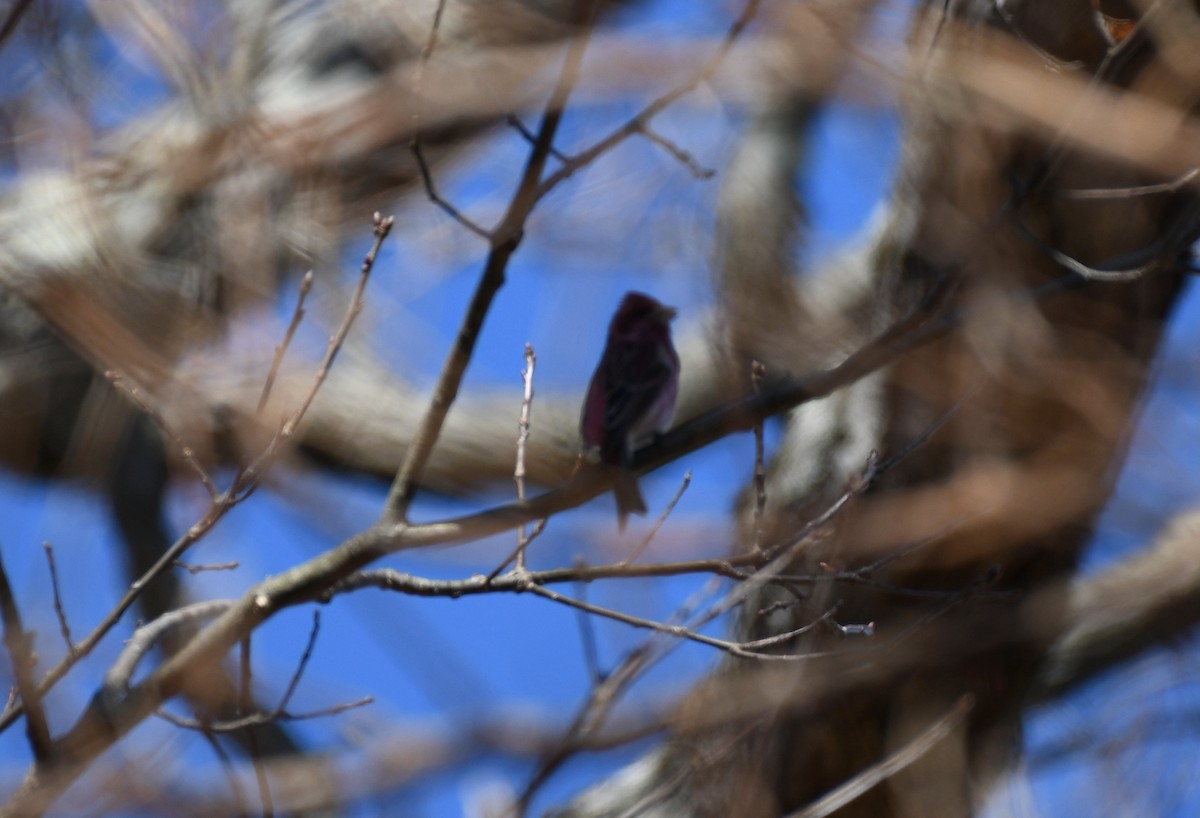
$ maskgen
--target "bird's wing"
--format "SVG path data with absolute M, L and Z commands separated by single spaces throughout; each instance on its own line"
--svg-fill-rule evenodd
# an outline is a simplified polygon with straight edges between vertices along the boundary
M 653 407 L 672 376 L 670 365 L 660 357 L 659 344 L 656 340 L 644 343 L 621 342 L 605 356 L 605 382 L 607 397 L 605 408 L 605 428 L 610 429 L 630 430 Z

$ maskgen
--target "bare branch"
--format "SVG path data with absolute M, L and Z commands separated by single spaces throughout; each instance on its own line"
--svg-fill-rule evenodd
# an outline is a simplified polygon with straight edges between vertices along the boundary
M 427 462 L 457 393 L 483 323 L 495 294 L 503 284 L 508 262 L 520 243 L 526 219 L 543 195 L 539 183 L 568 98 L 578 79 L 582 59 L 598 8 L 598 0 L 590 0 L 586 8 L 584 34 L 572 42 L 557 83 L 544 112 L 541 125 L 516 191 L 505 214 L 490 236 L 490 251 L 477 287 L 460 326 L 456 340 L 444 363 L 430 403 L 391 487 L 381 520 L 390 523 L 406 523 L 408 510 L 416 493 Z
M 386 568 L 355 572 L 321 595 L 320 601 L 327 601 L 336 595 L 370 587 L 401 592 L 417 596 L 455 598 L 472 595 L 521 591 L 525 582 L 541 585 L 586 582 L 609 579 L 674 576 L 693 574 L 710 574 L 743 580 L 748 574 L 737 566 L 750 564 L 755 558 L 751 555 L 735 557 L 640 565 L 625 563 L 595 566 L 582 565 L 528 572 L 523 575 L 512 572 L 491 578 L 479 574 L 461 580 L 434 580 Z
M 426 42 L 422 48 L 419 59 L 422 66 L 428 63 L 432 56 L 438 40 L 438 35 L 446 5 L 446 0 L 438 0 L 433 19 Z
M 576 612 L 583 650 L 585 666 L 593 685 L 603 683 L 606 674 L 601 670 L 593 618 L 580 608 Z M 578 598 L 586 602 L 588 584 L 579 580 L 575 584 L 575 593 Z M 577 558 L 575 562 L 576 567 L 583 567 L 583 558 Z
M 269 779 L 254 724 L 247 724 L 245 728 L 247 746 L 253 767 L 262 810 L 265 815 L 272 815 L 274 802 Z M 239 662 L 239 681 L 237 711 L 239 715 L 249 713 L 253 699 L 252 694 L 253 665 L 252 658 L 252 634 L 248 634 L 240 641 Z M 206 725 L 203 732 L 211 734 L 216 730 L 210 725 Z M 162 715 L 161 707 L 157 714 Z
M 1109 188 L 1054 188 L 1054 195 L 1063 198 L 1085 200 L 1111 200 L 1176 192 L 1190 183 L 1200 174 L 1200 168 L 1194 168 L 1166 182 L 1151 184 Z
M 418 139 L 414 138 L 410 144 L 410 149 L 414 157 L 428 198 L 461 225 L 484 240 L 488 241 L 492 240 L 492 233 L 467 216 L 439 194 L 436 188 L 423 150 Z
M 231 759 L 213 733 L 206 731 L 200 731 L 218 759 L 237 808 L 238 814 L 249 815 L 249 809 L 235 774 Z
M 156 711 L 154 715 L 178 727 L 199 732 L 219 734 L 230 733 L 278 721 L 303 721 L 336 716 L 348 711 L 365 707 L 376 702 L 373 696 L 365 696 L 358 699 L 315 710 L 298 713 L 292 713 L 285 710 L 275 710 L 265 713 L 253 713 L 236 719 L 224 721 L 207 721 L 185 718 L 161 709 Z
M 280 437 L 285 440 L 290 438 L 306 413 L 327 375 L 351 328 L 363 305 L 363 298 L 366 285 L 379 253 L 394 224 L 394 216 L 383 217 L 376 212 L 373 217 L 375 238 L 371 247 L 366 254 L 360 266 L 360 274 L 349 305 L 338 328 L 328 342 L 324 356 L 313 378 L 312 386 L 302 402 L 285 423 L 280 432 Z
M 304 304 L 314 279 L 313 273 L 310 269 L 303 277 L 300 284 L 296 304 L 291 319 L 281 343 L 276 346 L 272 363 L 262 389 L 256 410 L 256 415 L 261 414 L 268 400 L 284 356 L 305 314 Z
M 303 653 L 296 669 L 292 676 L 276 710 L 280 712 L 284 711 L 292 698 L 311 657 L 319 631 L 320 623 L 320 609 L 314 609 L 312 627 Z
M 162 639 L 172 630 L 217 616 L 235 605 L 234 600 L 211 600 L 193 604 L 166 614 L 136 630 L 117 659 L 106 673 L 102 688 L 104 696 L 116 698 L 126 690 L 140 660 Z
M 54 608 L 59 625 L 60 631 L 69 655 L 74 655 L 77 650 L 72 639 L 59 585 L 53 548 L 47 540 L 43 545 L 49 571 L 54 603 Z
M 811 654 L 778 654 L 757 652 L 762 648 L 775 646 L 811 630 L 826 619 L 825 615 L 813 622 L 779 635 L 754 642 L 736 642 L 703 635 L 690 626 L 668 624 L 622 612 L 576 599 L 532 584 L 527 590 L 531 593 L 587 613 L 614 620 L 633 627 L 647 629 L 673 637 L 692 641 L 721 650 L 739 658 L 766 661 L 797 661 L 811 658 Z
M 185 463 L 194 471 L 213 501 L 216 501 L 220 493 L 205 469 L 195 457 L 194 451 L 167 422 L 161 414 L 149 401 L 139 388 L 120 372 L 110 370 L 105 373 L 105 377 L 119 390 L 126 394 L 154 423 L 163 434 L 174 443 Z
M 37 688 L 39 695 L 43 695 L 59 681 L 79 659 L 87 655 L 116 624 L 149 583 L 176 563 L 189 548 L 206 534 L 234 506 L 250 495 L 277 454 L 281 443 L 291 438 L 315 397 L 356 316 L 361 310 L 365 285 L 378 253 L 394 222 L 392 217 L 382 218 L 378 213 L 374 215 L 375 241 L 363 261 L 357 287 L 341 323 L 327 346 L 324 358 L 313 378 L 313 382 L 301 405 L 286 421 L 255 462 L 241 471 L 228 491 L 213 495 L 213 502 L 200 520 L 193 524 L 183 536 L 176 540 L 144 574 L 133 582 L 117 603 L 81 642 L 47 673 Z M 0 716 L 0 731 L 6 729 L 23 712 L 19 706 L 7 707 Z M 141 394 L 134 386 L 131 396 L 137 401 Z M 152 418 L 157 413 L 146 403 L 145 408 Z
M 17 690 L 24 705 L 28 740 L 36 763 L 45 763 L 52 759 L 54 750 L 42 702 L 33 680 L 35 657 L 32 645 L 32 636 L 25 632 L 18 607 L 2 560 L 0 560 L 0 619 L 3 623 L 5 646 L 11 663 Z
M 0 49 L 4 46 L 15 31 L 20 20 L 32 4 L 34 0 L 15 0 L 9 9 L 8 13 L 0 27 Z
M 690 79 L 669 92 L 655 99 L 634 117 L 591 146 L 565 160 L 561 167 L 543 180 L 538 195 L 543 195 L 602 155 L 630 137 L 645 131 L 656 116 L 675 102 L 712 77 L 720 67 L 742 32 L 757 15 L 761 0 L 747 0 L 742 11 L 730 27 L 715 54 Z
M 249 647 L 250 641 L 249 637 L 242 642 L 242 662 L 241 709 L 246 714 L 236 719 L 225 721 L 186 719 L 160 709 L 155 714 L 179 727 L 209 733 L 224 733 L 245 730 L 274 721 L 290 721 L 307 720 L 335 715 L 373 703 L 374 697 L 368 696 L 353 701 L 299 714 L 290 713 L 287 708 L 304 673 L 312 654 L 319 629 L 319 610 L 314 610 L 312 627 L 302 656 L 277 706 L 269 712 L 259 713 L 249 713 L 250 664 Z M 256 771 L 259 777 L 260 789 L 266 791 L 266 777 L 262 770 L 261 759 L 256 755 Z
M 506 120 L 510 127 L 517 131 L 525 140 L 531 144 L 536 143 L 536 135 L 528 129 L 518 116 L 514 114 L 510 114 Z M 554 158 L 560 161 L 566 161 L 567 157 L 558 150 L 552 146 L 550 149 L 550 155 Z
M 43 696 L 62 679 L 71 668 L 82 658 L 87 656 L 120 619 L 151 581 L 169 567 L 217 523 L 229 506 L 219 503 L 211 506 L 202 518 L 171 546 L 155 564 L 129 586 L 117 603 L 73 650 L 46 673 L 38 686 L 38 694 Z M 7 729 L 24 710 L 19 706 L 9 706 L 0 717 L 0 731 Z

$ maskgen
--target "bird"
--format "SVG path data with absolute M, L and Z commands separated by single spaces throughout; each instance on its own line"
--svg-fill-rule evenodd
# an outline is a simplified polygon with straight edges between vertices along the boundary
M 672 342 L 670 324 L 677 311 L 642 292 L 629 291 L 624 296 L 611 320 L 604 349 L 591 380 L 581 414 L 581 454 L 587 463 L 598 463 L 611 470 L 620 531 L 624 531 L 628 514 L 645 514 L 647 509 L 631 466 L 633 452 L 667 429 L 673 418 L 678 391 L 680 362 Z

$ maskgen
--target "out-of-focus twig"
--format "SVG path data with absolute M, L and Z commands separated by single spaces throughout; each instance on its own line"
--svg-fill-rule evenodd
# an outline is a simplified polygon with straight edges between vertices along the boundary
M 54 749 L 41 699 L 33 680 L 35 656 L 32 646 L 32 635 L 26 633 L 2 559 L 0 559 L 0 620 L 3 624 L 4 642 L 10 661 L 18 692 L 24 704 L 28 739 L 35 761 L 43 763 L 51 759 Z
M 313 273 L 310 269 L 303 277 L 300 283 L 295 307 L 289 324 L 281 342 L 276 346 L 272 363 L 262 389 L 255 413 L 260 415 L 269 398 L 284 356 L 305 314 L 304 304 L 313 282 Z
M 12 35 L 21 19 L 32 4 L 34 0 L 15 0 L 3 22 L 0 26 L 0 49 L 4 46 Z
M 561 167 L 551 174 L 542 183 L 538 194 L 543 195 L 614 147 L 632 136 L 644 132 L 655 117 L 678 100 L 712 77 L 720 67 L 742 32 L 757 15 L 761 0 L 748 0 L 739 15 L 731 25 L 716 52 L 689 80 L 655 99 L 635 116 L 594 144 L 564 160 Z
M 639 132 L 649 141 L 667 151 L 691 173 L 697 179 L 706 180 L 711 178 L 716 174 L 715 170 L 701 166 L 697 160 L 688 152 L 652 129 L 648 124 L 644 123 L 639 126 Z
M 961 697 L 952 710 L 899 750 L 865 769 L 861 773 L 830 792 L 816 802 L 798 811 L 789 814 L 786 818 L 825 818 L 879 784 L 920 759 L 962 723 L 974 705 L 973 699 L 970 695 Z
M 195 473 L 208 493 L 211 500 L 216 501 L 220 494 L 208 473 L 195 457 L 194 449 L 184 441 L 146 397 L 138 386 L 128 380 L 122 373 L 112 370 L 105 372 L 106 378 L 119 390 L 125 393 L 153 422 L 163 434 L 174 442 L 183 460 Z
M 754 549 L 759 550 L 762 546 L 762 532 L 763 520 L 766 504 L 766 477 L 764 465 L 764 431 L 763 422 L 759 421 L 754 426 L 754 457 L 753 484 L 755 495 L 752 544 Z M 751 378 L 754 394 L 760 393 L 765 372 L 765 367 L 761 362 L 755 361 L 751 365 Z

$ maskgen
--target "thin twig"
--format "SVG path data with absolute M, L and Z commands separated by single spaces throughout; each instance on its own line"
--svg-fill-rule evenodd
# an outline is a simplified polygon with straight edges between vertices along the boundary
M 43 541 L 43 547 L 48 565 L 52 590 L 54 608 L 61 634 L 70 656 L 75 656 L 76 648 L 72 639 L 58 580 L 55 558 L 52 545 L 47 541 Z
M 441 25 L 446 3 L 446 0 L 438 0 L 433 19 L 426 41 L 421 51 L 419 58 L 419 64 L 422 69 L 427 65 L 431 58 L 437 43 L 439 30 Z
M 1163 266 L 1164 261 L 1157 247 L 1144 249 L 1135 255 L 1146 260 L 1128 267 L 1123 264 L 1115 264 L 1112 269 L 1103 269 L 1085 264 L 1074 257 L 1058 249 L 1039 237 L 1018 218 L 1013 217 L 1012 221 L 1027 240 L 1058 264 L 1084 278 L 1089 280 L 1113 282 L 1125 282 L 1137 280 L 1153 270 Z
M 650 814 L 652 807 L 665 801 L 681 789 L 696 776 L 713 767 L 722 760 L 742 747 L 745 739 L 757 728 L 752 722 L 735 731 L 715 749 L 706 746 L 703 752 L 694 753 L 689 756 L 687 764 L 665 780 L 660 782 L 650 791 L 612 818 L 636 818 Z
M 543 195 L 596 159 L 630 137 L 643 132 L 657 115 L 678 100 L 712 77 L 724 61 L 742 32 L 757 14 L 761 0 L 747 0 L 743 10 L 731 25 L 716 52 L 690 79 L 654 100 L 635 116 L 589 147 L 565 160 L 561 167 L 543 181 L 538 194 Z
M 968 694 L 961 697 L 952 709 L 904 747 L 865 769 L 805 808 L 789 814 L 786 818 L 825 818 L 923 757 L 960 725 L 974 706 L 974 697 Z
M 285 711 L 301 679 L 313 652 L 320 627 L 320 609 L 314 609 L 312 624 L 304 652 L 279 704 L 276 709 L 277 713 Z
M 419 171 L 430 199 L 449 213 L 457 220 L 474 231 L 478 229 L 476 225 L 436 194 L 428 167 L 420 146 L 421 132 L 420 124 L 421 116 L 424 107 L 421 103 L 421 95 L 424 76 L 437 44 L 439 32 L 445 10 L 446 0 L 438 0 L 431 25 L 425 42 L 420 53 L 410 88 L 412 96 L 418 103 L 412 106 L 411 125 L 412 138 L 409 145 L 418 166 Z
M 518 501 L 522 503 L 525 499 L 525 488 L 527 444 L 530 432 L 530 419 L 533 394 L 533 380 L 536 358 L 532 345 L 526 342 L 524 349 L 525 368 L 522 372 L 523 394 L 518 424 L 518 433 L 514 471 L 514 479 Z M 519 573 L 525 571 L 525 550 L 528 544 L 526 533 L 526 527 L 523 522 L 517 529 L 516 568 Z
M 690 626 L 669 624 L 589 603 L 539 586 L 531 585 L 527 590 L 537 596 L 637 628 L 647 629 L 681 639 L 692 641 L 721 650 L 739 658 L 772 661 L 804 660 L 810 658 L 812 654 L 770 654 L 756 652 L 760 646 L 770 646 L 810 631 L 826 617 L 821 617 L 813 622 L 783 634 L 754 642 L 741 643 L 708 636 L 698 632 Z
M 694 632 L 690 626 L 674 625 L 628 614 L 577 600 L 544 587 L 540 583 L 545 577 L 550 582 L 587 582 L 598 577 L 597 568 L 578 566 L 574 568 L 540 572 L 528 571 L 521 575 L 515 572 L 501 576 L 492 581 L 479 574 L 463 580 L 430 580 L 387 569 L 362 572 L 351 576 L 321 596 L 318 601 L 326 602 L 335 595 L 369 587 L 373 587 L 417 595 L 456 598 L 467 595 L 501 592 L 527 592 L 635 627 L 652 630 L 683 639 L 690 639 L 746 658 L 763 658 L 739 643 L 708 637 Z M 606 567 L 605 577 L 629 575 L 666 575 L 661 566 L 637 566 L 615 565 Z M 696 573 L 729 569 L 729 561 L 708 561 L 705 571 L 696 563 L 680 563 L 681 573 Z M 754 576 L 738 572 L 735 576 L 746 581 Z
M 901 448 L 889 453 L 887 457 L 879 461 L 874 468 L 871 479 L 889 470 L 928 442 L 938 432 L 949 423 L 952 418 L 960 412 L 965 405 L 977 395 L 982 387 L 981 382 L 976 382 L 969 387 L 956 402 Z
M 203 572 L 233 570 L 239 569 L 240 565 L 238 561 L 231 561 L 223 563 L 201 564 L 192 564 L 186 563 L 180 560 L 176 560 L 171 564 L 175 567 L 185 570 L 190 574 L 195 575 Z
M 446 0 L 438 0 L 431 25 L 425 42 L 419 55 L 417 65 L 410 88 L 413 97 L 419 101 L 425 72 L 432 57 L 438 41 L 439 32 L 445 10 Z M 413 106 L 412 123 L 412 132 L 417 135 L 420 131 L 420 118 L 423 107 L 420 103 Z
M 276 346 L 272 363 L 262 389 L 256 410 L 256 416 L 261 414 L 268 400 L 276 379 L 282 361 L 305 314 L 304 304 L 313 284 L 314 276 L 313 271 L 309 270 L 303 277 L 300 284 L 297 299 L 290 322 L 281 343 Z
M 245 738 L 254 773 L 263 815 L 273 814 L 273 799 L 263 757 L 254 724 L 244 724 Z M 240 644 L 239 661 L 239 682 L 237 712 L 241 717 L 249 713 L 251 708 L 253 668 L 252 661 L 252 634 L 247 634 Z M 210 721 L 206 720 L 203 728 L 206 733 L 215 732 Z
M 877 453 L 873 451 L 869 454 L 863 473 L 850 481 L 846 490 L 821 514 L 804 526 L 800 534 L 789 541 L 769 549 L 758 556 L 769 556 L 769 560 L 743 581 L 734 586 L 724 597 L 689 623 L 689 628 L 694 631 L 739 606 L 766 583 L 777 581 L 793 560 L 797 549 L 801 547 L 808 537 L 808 533 L 822 527 L 831 519 L 855 496 L 865 490 L 876 474 Z M 821 655 L 816 653 L 790 655 L 752 654 L 755 658 L 779 661 L 797 661 L 815 658 Z M 873 622 L 865 626 L 851 626 L 863 633 L 873 633 Z
M 9 657 L 16 686 L 25 707 L 27 737 L 35 760 L 40 764 L 52 759 L 54 748 L 41 699 L 33 680 L 35 659 L 31 635 L 25 632 L 20 614 L 2 559 L 0 559 L 0 619 L 3 623 L 5 646 Z
M 384 217 L 377 212 L 373 214 L 374 239 L 360 266 L 359 277 L 349 305 L 338 328 L 328 342 L 325 354 L 313 378 L 313 383 L 301 404 L 283 426 L 280 433 L 284 439 L 290 438 L 308 410 L 344 342 L 355 319 L 362 310 L 365 288 L 379 253 L 394 224 L 394 216 Z
M 373 704 L 375 700 L 373 696 L 365 696 L 355 700 L 301 713 L 292 713 L 284 711 L 274 711 L 263 713 L 254 713 L 235 719 L 223 721 L 205 721 L 183 717 L 162 709 L 155 710 L 154 715 L 180 728 L 217 734 L 230 733 L 274 722 L 304 721 L 335 716 L 353 709 L 357 709 Z
M 1110 188 L 1054 188 L 1054 195 L 1061 198 L 1084 200 L 1112 200 L 1174 192 L 1189 184 L 1200 172 L 1200 168 L 1194 168 L 1173 179 L 1162 183 Z
M 578 710 L 572 722 L 555 747 L 549 752 L 529 779 L 517 801 L 517 817 L 523 818 L 527 815 L 532 798 L 545 782 L 573 755 L 581 749 L 588 736 L 598 729 L 607 717 L 612 707 L 645 667 L 646 651 L 635 649 L 602 683 L 593 686 L 587 699 Z
M 374 698 L 369 696 L 354 701 L 300 714 L 293 714 L 286 710 L 311 659 L 320 627 L 320 611 L 314 608 L 313 622 L 304 651 L 284 693 L 275 709 L 264 713 L 250 713 L 250 637 L 242 640 L 241 663 L 241 684 L 239 692 L 239 718 L 220 722 L 193 720 L 182 718 L 159 708 L 156 715 L 180 727 L 212 733 L 220 733 L 246 730 L 253 736 L 253 728 L 273 721 L 302 720 L 338 714 L 347 710 L 364 706 L 373 702 Z M 270 799 L 265 770 L 261 770 L 261 761 L 255 752 L 255 765 L 264 799 Z M 269 811 L 269 804 L 264 806 L 264 811 Z
M 600 668 L 598 649 L 593 619 L 583 610 L 577 608 L 576 612 L 585 664 L 589 678 L 594 685 L 601 684 L 606 676 Z M 580 581 L 575 584 L 575 593 L 577 597 L 586 603 L 587 599 L 587 583 Z M 576 567 L 583 567 L 582 559 L 576 559 Z
M 717 174 L 715 170 L 701 166 L 697 160 L 688 152 L 652 129 L 648 123 L 641 123 L 638 132 L 652 143 L 664 149 L 686 168 L 696 179 L 706 180 L 711 178 Z
M 507 123 L 514 129 L 527 141 L 532 144 L 536 141 L 536 137 L 515 114 L 509 114 L 507 118 Z M 551 156 L 560 161 L 567 161 L 567 157 L 556 148 L 551 147 L 549 151 Z
M 239 472 L 229 492 L 235 503 L 243 501 L 255 491 L 264 473 L 274 461 L 283 444 L 290 440 L 312 404 L 364 303 L 365 288 L 379 253 L 394 224 L 394 216 L 384 217 L 376 211 L 373 215 L 374 239 L 360 266 L 359 276 L 350 301 L 339 325 L 328 341 L 324 355 L 313 376 L 312 382 L 300 405 L 285 420 L 257 458 Z
M 244 715 L 249 712 L 252 699 L 252 636 L 248 635 L 240 641 L 239 662 L 239 685 L 236 711 L 238 715 Z
M 491 240 L 492 233 L 468 217 L 460 210 L 439 194 L 435 186 L 430 169 L 418 138 L 414 137 L 409 143 L 409 147 L 416 161 L 421 179 L 428 198 L 456 221 L 471 232 L 485 240 Z
M 495 576 L 475 575 L 462 579 L 431 579 L 387 568 L 354 572 L 316 598 L 325 604 L 335 596 L 367 588 L 375 588 L 421 597 L 457 598 L 492 593 L 522 592 L 529 582 L 541 586 L 568 583 L 585 583 L 613 579 L 651 578 L 707 574 L 740 582 L 754 577 L 754 570 L 766 566 L 765 556 L 748 553 L 729 557 L 646 564 L 632 564 L 624 561 L 605 565 L 579 565 L 519 573 L 513 572 Z M 838 581 L 855 583 L 897 594 L 940 600 L 959 592 L 904 587 L 873 580 L 870 575 L 891 562 L 939 539 L 931 536 L 859 569 L 840 571 L 829 569 L 814 575 L 785 574 L 781 571 L 770 578 L 771 582 L 816 584 Z
M 174 442 L 185 463 L 194 471 L 208 493 L 211 499 L 215 500 L 220 494 L 208 473 L 195 457 L 195 452 L 167 422 L 161 414 L 149 401 L 142 391 L 123 374 L 115 370 L 107 370 L 105 376 L 113 386 L 123 392 L 148 416 L 161 432 Z
M 234 771 L 231 760 L 212 731 L 202 729 L 200 731 L 218 759 L 226 778 L 236 806 L 238 816 L 249 816 L 249 809 Z
M 651 528 L 633 550 L 618 564 L 627 565 L 633 562 L 643 553 L 672 512 L 691 483 L 692 477 L 692 471 L 688 470 L 683 477 L 679 487 L 668 504 L 660 514 Z
M 797 531 L 793 533 L 785 540 L 765 549 L 765 554 L 773 559 L 783 553 L 789 553 L 803 543 L 815 532 L 826 526 L 851 500 L 865 492 L 878 476 L 878 453 L 873 449 L 868 455 L 863 470 L 849 479 L 843 493 L 837 498 L 819 515 L 806 523 Z
M 252 757 L 260 799 L 262 818 L 274 818 L 273 800 L 269 779 L 266 773 L 266 766 L 257 742 L 253 725 L 245 727 L 251 738 L 250 750 Z
M 69 670 L 82 658 L 88 655 L 100 641 L 116 624 L 140 595 L 146 586 L 170 566 L 217 523 L 230 506 L 230 502 L 217 502 L 210 507 L 202 519 L 195 523 L 187 532 L 168 548 L 155 564 L 129 586 L 118 602 L 84 638 L 75 645 L 74 651 L 70 652 L 45 674 L 38 686 L 38 694 L 43 696 L 66 675 Z M 6 729 L 23 711 L 23 706 L 12 706 L 6 708 L 0 718 L 0 731 Z
M 568 730 L 564 733 L 557 746 L 541 763 L 526 785 L 518 801 L 520 817 L 526 815 L 532 798 L 549 777 L 573 754 L 584 747 L 589 737 L 601 728 L 621 696 L 643 672 L 681 643 L 677 640 L 668 640 L 663 634 L 655 632 L 628 654 L 601 684 L 593 686 L 586 701 L 580 707 Z M 672 624 L 685 620 L 716 584 L 711 580 L 706 586 L 689 596 L 667 621 Z
M 519 542 L 517 546 L 484 578 L 484 584 L 490 584 L 500 576 L 508 566 L 512 564 L 527 547 L 544 532 L 549 520 L 548 516 L 536 521 L 533 529 L 525 539 L 523 544 Z
M 597 566 L 579 566 L 530 571 L 522 575 L 511 572 L 494 577 L 475 575 L 464 579 L 450 580 L 430 579 L 386 568 L 375 569 L 353 573 L 321 595 L 319 601 L 326 602 L 334 596 L 367 588 L 389 590 L 416 596 L 456 598 L 474 595 L 520 591 L 527 582 L 542 585 L 596 581 L 600 580 L 676 576 L 695 574 L 708 574 L 740 580 L 750 575 L 737 566 L 745 565 L 753 567 L 759 560 L 752 555 L 740 555 L 734 557 L 642 565 L 622 563 Z
M 760 419 L 754 426 L 754 463 L 753 482 L 755 494 L 752 547 L 756 551 L 761 550 L 763 522 L 766 504 L 766 489 L 764 459 L 764 422 Z M 765 373 L 765 367 L 760 361 L 753 361 L 751 365 L 751 380 L 754 394 L 760 394 Z

